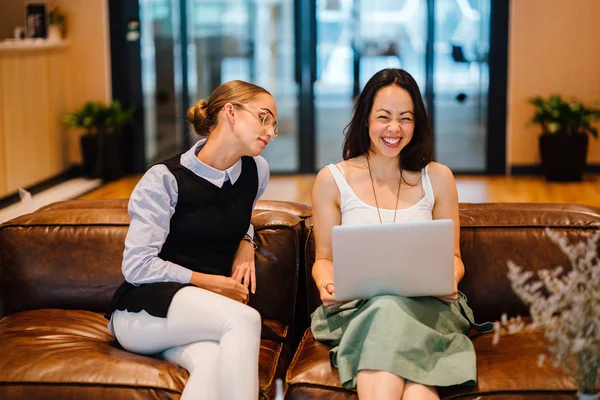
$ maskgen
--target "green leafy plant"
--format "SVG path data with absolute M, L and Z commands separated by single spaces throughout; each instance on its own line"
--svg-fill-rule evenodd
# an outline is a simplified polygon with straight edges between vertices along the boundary
M 546 99 L 540 96 L 533 97 L 529 99 L 529 103 L 535 107 L 535 112 L 530 122 L 541 125 L 543 135 L 555 134 L 570 135 L 589 134 L 598 139 L 598 129 L 592 125 L 596 120 L 600 119 L 600 110 L 589 107 L 577 100 L 565 100 L 559 95 L 552 95 Z
M 108 133 L 117 133 L 121 132 L 122 128 L 132 120 L 134 111 L 134 106 L 127 109 L 123 109 L 119 101 L 115 101 L 108 105 L 100 102 L 88 102 L 81 108 L 64 116 L 64 122 L 71 127 L 76 127 L 85 129 L 87 134 Z
M 60 9 L 57 5 L 53 5 L 49 7 L 48 16 L 48 25 L 53 26 L 51 25 L 59 26 L 63 37 L 66 36 L 66 17 L 64 13 Z

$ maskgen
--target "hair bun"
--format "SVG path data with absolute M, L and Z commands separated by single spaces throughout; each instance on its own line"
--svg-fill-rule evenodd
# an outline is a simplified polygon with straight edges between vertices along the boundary
M 207 117 L 207 111 L 208 103 L 204 100 L 200 100 L 192 107 L 188 110 L 187 115 L 188 121 L 195 126 L 198 121 Z

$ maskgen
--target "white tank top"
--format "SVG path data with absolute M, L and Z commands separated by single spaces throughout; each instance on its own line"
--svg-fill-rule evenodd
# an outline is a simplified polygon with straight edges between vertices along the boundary
M 335 165 L 331 164 L 327 166 L 331 172 L 334 178 L 340 192 L 341 220 L 341 225 L 380 224 L 377 208 L 366 203 L 359 199 L 346 180 L 345 177 Z M 432 212 L 435 202 L 431 183 L 427 172 L 428 166 L 421 170 L 421 177 L 423 197 L 415 204 L 407 208 L 396 210 L 396 222 L 414 221 L 433 220 Z M 383 223 L 391 223 L 394 219 L 394 210 L 380 208 L 381 219 Z

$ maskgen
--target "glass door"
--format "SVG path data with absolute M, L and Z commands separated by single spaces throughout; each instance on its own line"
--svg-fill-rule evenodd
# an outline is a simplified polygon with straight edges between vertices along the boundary
M 269 163 L 272 172 L 295 172 L 298 168 L 298 152 L 297 103 L 298 89 L 294 77 L 294 0 L 189 0 L 187 8 L 187 75 L 189 98 L 191 105 L 201 98 L 207 98 L 215 87 L 224 82 L 235 79 L 245 80 L 261 86 L 271 92 L 275 99 L 278 107 L 278 122 L 281 132 L 278 138 L 265 149 L 262 154 Z
M 491 137 L 491 121 L 501 129 L 502 114 L 492 114 L 498 105 L 488 111 L 488 100 L 490 87 L 501 95 L 502 80 L 491 86 L 489 58 L 495 58 L 496 77 L 507 57 L 490 45 L 491 0 L 139 0 L 140 12 L 142 76 L 146 160 L 148 164 L 182 151 L 195 139 L 186 122 L 186 109 L 200 99 L 206 98 L 218 84 L 234 79 L 246 80 L 264 87 L 272 93 L 278 105 L 281 135 L 262 152 L 274 173 L 313 173 L 328 164 L 340 161 L 345 126 L 349 123 L 355 97 L 374 73 L 386 67 L 403 68 L 413 75 L 421 89 L 433 127 L 436 159 L 458 172 L 486 172 L 490 159 L 502 169 L 501 157 L 492 157 L 491 146 L 502 147 L 500 131 Z M 507 9 L 495 29 L 507 25 Z
M 317 15 L 318 40 L 317 49 L 317 79 L 315 87 L 317 170 L 330 163 L 340 162 L 342 155 L 343 129 L 350 121 L 354 98 L 374 73 L 385 68 L 402 68 L 409 72 L 416 80 L 422 92 L 434 130 L 435 158 L 455 171 L 466 172 L 483 172 L 486 168 L 487 104 L 489 81 L 489 69 L 487 63 L 490 39 L 490 0 L 324 0 L 318 2 Z
M 412 74 L 423 91 L 425 87 L 425 57 L 427 33 L 426 27 L 427 11 L 425 0 L 329 0 L 318 2 L 317 19 L 318 38 L 317 53 L 318 78 L 315 87 L 316 100 L 317 170 L 330 163 L 340 162 L 342 156 L 343 130 L 350 120 L 353 106 L 353 100 L 373 74 L 384 68 L 404 68 Z
M 438 161 L 448 166 L 455 172 L 482 172 L 486 170 L 487 120 L 489 85 L 489 70 L 488 57 L 490 45 L 490 14 L 491 0 L 435 0 L 434 80 L 435 156 Z

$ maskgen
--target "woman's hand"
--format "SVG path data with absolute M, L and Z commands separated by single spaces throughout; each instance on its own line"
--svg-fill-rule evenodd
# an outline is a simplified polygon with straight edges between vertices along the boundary
M 199 287 L 227 297 L 245 304 L 248 304 L 249 293 L 247 288 L 235 280 L 233 278 L 219 275 L 212 275 L 193 272 L 191 283 Z
M 255 253 L 254 246 L 246 240 L 242 240 L 234 257 L 231 276 L 236 282 L 240 283 L 251 290 L 253 295 L 256 291 Z
M 455 278 L 454 283 L 454 289 L 453 293 L 445 295 L 437 296 L 436 297 L 446 303 L 449 304 L 458 299 L 458 294 L 457 281 Z
M 334 283 L 330 282 L 326 284 L 319 286 L 319 291 L 321 300 L 324 306 L 329 310 L 334 310 L 340 307 L 344 303 L 334 299 L 335 287 Z

